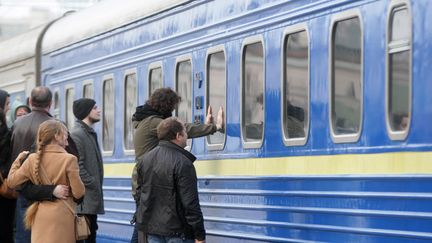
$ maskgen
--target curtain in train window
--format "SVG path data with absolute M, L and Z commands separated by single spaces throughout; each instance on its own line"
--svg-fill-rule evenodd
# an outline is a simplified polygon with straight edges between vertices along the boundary
M 156 89 L 164 87 L 163 86 L 162 71 L 162 68 L 158 67 L 160 68 L 155 68 L 150 70 L 149 75 L 149 97 Z
M 103 87 L 103 127 L 102 139 L 103 143 L 103 151 L 113 151 L 114 145 L 114 88 L 113 79 L 104 80 Z
M 207 105 L 211 105 L 213 110 L 213 114 L 214 122 L 216 122 L 217 116 L 217 112 L 221 106 L 225 111 L 226 97 L 226 79 L 225 60 L 225 56 L 223 51 L 211 54 L 208 56 L 207 69 L 207 83 Z M 223 145 L 225 138 L 225 134 L 223 133 L 217 132 L 207 137 L 207 141 L 209 145 Z
M 53 109 L 54 107 L 53 114 L 54 118 L 59 119 L 60 119 L 60 101 L 58 92 L 55 92 L 54 95 L 54 102 Z
M 67 89 L 66 90 L 66 122 L 68 129 L 71 129 L 74 125 L 75 118 L 73 112 L 73 104 L 75 93 L 73 88 L 69 88 Z
M 89 83 L 83 86 L 83 97 L 85 98 L 89 98 L 93 99 L 94 97 L 94 91 L 93 84 Z
M 387 101 L 390 127 L 392 131 L 407 131 L 410 118 L 410 92 L 411 80 L 410 76 L 411 72 L 410 58 L 411 46 L 410 42 L 411 38 L 411 24 L 408 10 L 406 6 L 402 6 L 393 9 L 390 16 L 389 29 L 390 38 L 388 40 L 388 54 L 389 52 L 388 61 L 388 103 Z
M 332 66 L 331 95 L 332 127 L 335 135 L 348 134 L 355 134 L 359 132 L 361 120 L 362 84 L 362 36 L 359 17 L 349 19 L 337 22 L 334 27 L 332 35 Z
M 301 31 L 296 33 L 290 34 L 285 38 L 284 67 L 285 67 L 284 74 L 283 90 L 284 94 L 283 109 L 283 119 L 284 133 L 287 139 L 296 138 L 304 138 L 308 129 L 309 113 L 309 58 L 308 37 L 306 31 Z
M 191 61 L 182 61 L 177 64 L 176 73 L 176 90 L 177 94 L 181 97 L 181 102 L 180 102 L 176 111 L 176 115 L 183 121 L 187 123 L 192 123 L 192 68 Z M 188 138 L 188 146 L 191 146 L 192 140 Z
M 134 149 L 133 139 L 134 129 L 132 123 L 132 116 L 135 111 L 137 104 L 137 83 L 136 74 L 131 74 L 126 76 L 125 84 L 124 105 L 124 146 L 126 150 L 130 150 Z
M 243 142 L 259 142 L 263 139 L 264 107 L 264 66 L 263 47 L 261 42 L 257 43 L 251 44 L 244 46 L 242 65 L 243 65 L 242 82 L 242 126 Z

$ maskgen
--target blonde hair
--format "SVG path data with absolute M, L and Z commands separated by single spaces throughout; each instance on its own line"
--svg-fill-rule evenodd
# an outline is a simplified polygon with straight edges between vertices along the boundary
M 34 168 L 36 184 L 41 184 L 41 180 L 39 174 L 40 163 L 42 158 L 45 146 L 51 143 L 55 138 L 63 133 L 67 132 L 66 126 L 61 122 L 57 120 L 51 119 L 53 120 L 48 120 L 42 123 L 39 127 L 37 137 L 37 150 L 36 154 Z M 33 224 L 34 220 L 39 204 L 39 202 L 34 202 L 26 211 L 24 220 L 25 228 L 30 229 Z

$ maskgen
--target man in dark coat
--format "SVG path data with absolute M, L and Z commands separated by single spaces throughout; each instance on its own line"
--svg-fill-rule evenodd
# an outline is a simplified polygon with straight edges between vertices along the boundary
M 96 242 L 96 232 L 98 228 L 97 221 L 97 214 L 104 214 L 104 207 L 102 186 L 103 182 L 103 161 L 96 133 L 93 128 L 94 124 L 100 121 L 100 111 L 93 99 L 81 98 L 73 102 L 73 111 L 74 115 L 77 119 L 74 126 L 71 130 L 71 135 L 76 144 L 79 155 L 79 160 L 80 176 L 86 188 L 84 199 L 77 207 L 77 213 L 84 215 L 89 219 L 90 223 L 89 225 L 91 234 L 88 239 L 80 242 Z
M 138 159 L 139 163 L 138 172 L 138 181 L 139 187 L 138 194 L 140 198 L 137 213 L 137 219 L 138 229 L 147 235 L 147 239 L 149 243 L 177 242 L 205 242 L 205 236 L 204 221 L 199 203 L 196 172 L 193 163 L 196 159 L 194 155 L 184 149 L 187 144 L 187 140 L 188 136 L 184 124 L 177 118 L 171 117 L 162 121 L 157 128 L 158 137 L 160 141 L 158 146 Z
M 12 153 L 11 158 L 13 162 L 21 151 L 30 151 L 35 142 L 38 129 L 40 124 L 49 119 L 53 119 L 49 112 L 51 106 L 52 94 L 50 90 L 46 87 L 37 87 L 32 90 L 30 100 L 30 104 L 32 108 L 32 112 L 22 117 L 14 122 L 12 136 Z M 15 243 L 30 243 L 30 231 L 25 229 L 23 222 L 25 212 L 29 204 L 28 200 L 34 201 L 55 200 L 56 198 L 65 199 L 69 196 L 69 188 L 64 185 L 34 185 L 30 182 L 23 184 L 19 190 L 20 193 L 17 200 L 16 226 Z

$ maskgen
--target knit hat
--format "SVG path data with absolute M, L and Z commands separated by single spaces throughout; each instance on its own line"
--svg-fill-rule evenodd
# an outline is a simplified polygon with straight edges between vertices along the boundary
M 76 118 L 80 120 L 82 120 L 88 116 L 88 115 L 91 111 L 96 103 L 93 99 L 85 98 L 80 98 L 82 99 L 75 100 L 73 103 L 73 113 Z

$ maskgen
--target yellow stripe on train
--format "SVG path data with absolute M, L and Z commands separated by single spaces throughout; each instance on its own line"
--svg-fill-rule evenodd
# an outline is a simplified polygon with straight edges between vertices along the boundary
M 223 176 L 230 176 L 234 175 L 243 176 L 260 176 L 283 175 L 323 175 L 346 174 L 427 174 L 432 173 L 432 152 L 399 152 L 395 153 L 369 154 L 355 154 L 333 155 L 285 157 L 271 158 L 251 158 L 216 160 L 204 160 L 195 162 L 195 166 L 197 170 L 198 176 L 206 176 L 210 175 Z M 112 177 L 126 177 L 131 175 L 133 167 L 133 163 L 117 163 L 113 164 L 104 164 L 105 176 Z

